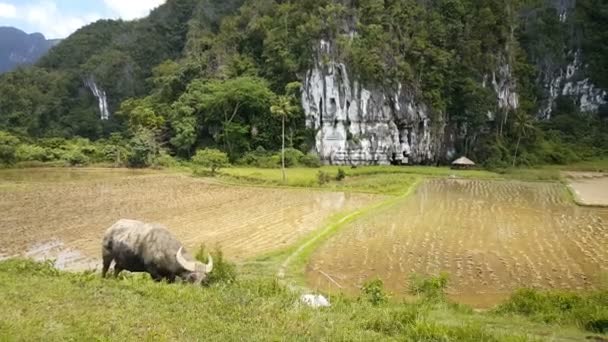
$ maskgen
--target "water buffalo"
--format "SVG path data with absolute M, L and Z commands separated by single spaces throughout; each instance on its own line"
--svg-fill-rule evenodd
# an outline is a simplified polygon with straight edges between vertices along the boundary
M 187 282 L 198 284 L 204 281 L 213 268 L 213 261 L 210 255 L 207 265 L 195 260 L 185 252 L 182 245 L 165 227 L 155 224 L 147 224 L 139 221 L 129 220 L 119 220 L 106 231 L 102 243 L 102 249 L 103 265 L 102 276 L 105 277 L 112 261 L 115 261 L 114 272 L 116 277 L 123 270 L 134 272 L 148 272 L 154 280 L 159 281 L 163 279 L 174 282 L 177 276 Z

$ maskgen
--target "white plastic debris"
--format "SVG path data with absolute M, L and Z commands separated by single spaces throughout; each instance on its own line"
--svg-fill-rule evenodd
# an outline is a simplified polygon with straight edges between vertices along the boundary
M 324 296 L 320 295 L 307 294 L 301 296 L 301 301 L 309 306 L 313 308 L 325 307 L 329 307 L 331 306 L 328 300 Z

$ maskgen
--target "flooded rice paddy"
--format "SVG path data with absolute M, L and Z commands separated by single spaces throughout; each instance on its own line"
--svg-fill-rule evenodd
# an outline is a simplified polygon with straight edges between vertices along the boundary
M 164 224 L 189 248 L 193 249 L 204 243 L 209 247 L 219 244 L 227 256 L 234 259 L 241 259 L 265 253 L 290 245 L 323 225 L 328 217 L 338 212 L 355 210 L 380 198 L 372 195 L 239 187 L 217 185 L 187 176 L 154 172 L 136 172 L 125 170 L 78 170 L 55 169 L 51 170 L 22 170 L 0 171 L 0 258 L 18 255 L 28 256 L 37 259 L 55 258 L 57 267 L 72 269 L 83 269 L 98 264 L 101 238 L 106 229 L 119 219 L 128 218 Z
M 420 186 L 414 195 L 400 204 L 351 223 L 314 253 L 306 271 L 309 286 L 328 291 L 341 291 L 356 294 L 365 281 L 378 277 L 383 280 L 387 289 L 398 297 L 407 294 L 408 280 L 412 274 L 435 275 L 446 271 L 450 277 L 448 292 L 453 299 L 478 307 L 486 307 L 497 303 L 515 289 L 526 287 L 578 290 L 591 289 L 599 285 L 608 273 L 608 209 L 579 207 L 571 204 L 563 186 L 556 184 L 445 179 L 428 181 Z
M 582 204 L 592 206 L 601 206 L 608 207 L 608 173 L 570 172 L 565 174 L 568 179 L 569 185 L 572 190 L 577 201 Z

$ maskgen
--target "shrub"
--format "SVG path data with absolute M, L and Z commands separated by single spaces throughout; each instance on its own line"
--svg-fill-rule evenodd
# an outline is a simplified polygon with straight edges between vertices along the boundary
M 378 279 L 375 279 L 365 283 L 362 288 L 362 291 L 360 299 L 366 300 L 373 305 L 379 305 L 388 302 L 389 296 L 386 294 L 382 280 Z
M 36 145 L 22 144 L 17 147 L 15 155 L 17 161 L 23 162 L 24 161 L 42 161 L 40 162 L 50 161 L 55 159 L 55 155 L 51 151 Z
M 77 150 L 71 150 L 73 151 L 69 151 L 64 155 L 64 159 L 72 166 L 80 166 L 87 165 L 90 161 L 88 157 L 83 153 Z
M 338 181 L 341 181 L 345 179 L 346 178 L 346 174 L 344 170 L 341 168 L 339 168 L 335 179 Z
M 66 139 L 62 138 L 45 138 L 43 139 L 39 139 L 37 142 L 38 145 L 46 148 L 55 149 L 60 149 L 65 147 L 66 143 Z
M 112 144 L 104 145 L 101 153 L 103 160 L 111 162 L 116 166 L 122 166 L 126 165 L 128 160 L 129 154 L 129 150 L 125 147 Z
M 178 164 L 177 160 L 170 155 L 165 151 L 162 151 L 159 155 L 155 160 L 154 162 L 154 166 L 168 168 L 174 167 L 178 165 Z
M 581 328 L 594 332 L 600 333 L 604 333 L 608 332 L 608 291 L 604 290 L 586 294 L 579 294 L 560 292 L 543 292 L 532 289 L 520 289 L 514 293 L 508 301 L 500 305 L 496 310 L 500 314 L 514 314 L 526 316 L 538 321 L 546 323 L 574 324 Z
M 221 283 L 230 284 L 235 282 L 237 278 L 236 265 L 224 259 L 222 250 L 218 247 L 210 253 L 213 259 L 213 271 L 208 275 L 207 284 Z M 205 246 L 201 245 L 195 257 L 199 261 L 206 263 L 209 261 L 207 259 L 208 255 Z
M 229 160 L 227 154 L 216 149 L 205 149 L 201 150 L 198 150 L 192 160 L 195 165 L 210 168 L 213 175 L 220 169 L 229 165 Z
M 244 155 L 239 161 L 239 164 L 257 167 L 262 168 L 276 168 L 280 166 L 280 156 L 278 157 L 271 155 L 262 147 L 258 147 L 255 151 L 249 152 Z
M 426 300 L 437 301 L 443 300 L 445 297 L 445 290 L 448 284 L 448 274 L 443 273 L 438 276 L 427 277 L 413 274 L 410 279 L 409 292 L 414 295 L 419 296 Z
M 315 154 L 310 153 L 305 155 L 300 158 L 299 163 L 304 166 L 313 168 L 317 168 L 321 167 L 322 164 L 320 158 Z
M 7 132 L 0 131 L 0 164 L 11 164 L 15 162 L 15 155 L 17 147 L 20 142 L 18 138 L 14 136 Z
M 293 167 L 298 166 L 300 161 L 304 156 L 304 154 L 300 151 L 296 149 L 292 148 L 286 148 L 284 152 L 285 158 L 285 167 Z M 281 153 L 278 153 L 279 157 L 279 161 L 280 159 Z
M 155 135 L 152 131 L 146 129 L 142 129 L 135 133 L 129 144 L 130 148 L 128 159 L 128 166 L 133 167 L 147 167 L 151 165 L 160 151 L 160 147 L 156 140 Z
M 318 171 L 317 176 L 318 183 L 319 185 L 323 185 L 327 183 L 331 180 L 331 176 L 326 172 L 322 171 Z

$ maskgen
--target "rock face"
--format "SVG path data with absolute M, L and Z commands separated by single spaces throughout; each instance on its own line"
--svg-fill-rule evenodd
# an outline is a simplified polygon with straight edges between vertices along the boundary
M 307 126 L 316 130 L 316 151 L 324 162 L 336 165 L 375 165 L 419 163 L 429 163 L 448 156 L 449 151 L 444 148 L 445 126 L 440 116 L 434 120 L 428 107 L 419 101 L 401 84 L 392 89 L 364 85 L 351 77 L 347 66 L 333 57 L 332 44 L 327 41 L 321 41 L 318 47 L 314 67 L 307 72 L 303 82 L 302 103 L 307 119 Z
M 584 77 L 584 66 L 582 62 L 580 50 L 569 52 L 572 61 L 568 65 L 553 72 L 545 73 L 543 80 L 542 80 L 546 95 L 546 98 L 540 110 L 539 117 L 545 119 L 550 119 L 556 99 L 560 96 L 567 96 L 572 97 L 582 112 L 596 112 L 600 106 L 607 103 L 606 99 L 608 94 L 605 90 L 598 88 L 592 84 L 588 77 Z
M 592 84 L 585 72 L 586 65 L 584 64 L 581 50 L 576 44 L 567 47 L 564 41 L 564 51 L 568 51 L 565 58 L 571 62 L 556 66 L 540 67 L 541 75 L 539 82 L 544 90 L 544 98 L 542 102 L 538 117 L 542 119 L 549 119 L 554 109 L 555 100 L 560 96 L 568 96 L 574 99 L 579 108 L 583 112 L 596 112 L 600 106 L 607 103 L 606 100 L 608 93 Z M 551 0 L 551 5 L 556 9 L 559 16 L 559 21 L 571 31 L 575 32 L 577 29 L 574 19 L 574 12 L 576 5 L 576 0 Z M 575 43 L 579 39 L 578 37 L 574 39 Z

